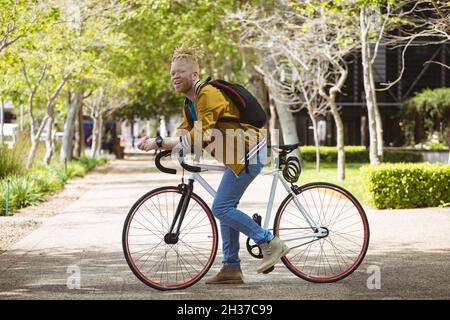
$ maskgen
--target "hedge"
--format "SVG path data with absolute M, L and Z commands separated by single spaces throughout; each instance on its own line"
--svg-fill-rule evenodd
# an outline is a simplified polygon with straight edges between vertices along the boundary
M 384 152 L 384 162 L 389 162 L 393 163 L 400 162 L 423 162 L 423 157 L 421 153 L 417 152 L 387 150 L 386 150 Z M 363 146 L 344 146 L 344 149 L 347 163 L 362 163 L 369 162 L 369 150 Z M 337 161 L 337 147 L 321 146 L 319 147 L 320 153 L 320 160 L 324 162 L 328 162 L 332 163 Z M 309 162 L 316 162 L 316 151 L 314 146 L 300 146 L 300 152 L 304 161 Z
M 406 163 L 400 164 L 383 164 L 376 166 L 366 165 L 360 168 L 362 182 L 366 203 L 379 209 L 395 209 L 446 206 L 450 205 L 450 165 L 424 163 L 420 164 Z

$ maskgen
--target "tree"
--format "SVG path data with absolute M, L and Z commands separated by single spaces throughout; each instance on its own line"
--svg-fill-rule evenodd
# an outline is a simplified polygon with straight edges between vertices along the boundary
M 42 28 L 58 14 L 57 10 L 47 5 L 43 1 L 31 0 L 1 0 L 0 11 L 0 54 L 5 49 L 14 44 L 22 38 Z
M 0 7 L 0 70 L 3 70 L 2 82 L 0 86 L 2 99 L 2 106 L 5 100 L 10 100 L 19 101 L 17 93 L 11 80 L 15 77 L 9 69 L 18 60 L 7 50 L 17 44 L 19 40 L 24 38 L 44 28 L 56 18 L 59 11 L 49 5 L 45 5 L 42 1 L 6 0 L 2 0 Z M 3 140 L 3 115 L 4 111 L 2 107 L 0 120 L 1 134 Z
M 379 164 L 383 159 L 383 149 L 384 145 L 382 120 L 377 101 L 376 92 L 388 89 L 400 80 L 403 74 L 404 66 L 404 56 L 405 52 L 409 46 L 418 36 L 417 32 L 409 33 L 404 31 L 415 25 L 413 14 L 417 7 L 417 3 L 409 1 L 371 0 L 359 0 L 355 2 L 349 2 L 343 1 L 335 8 L 344 15 L 348 16 L 352 16 L 359 22 L 359 32 L 357 32 L 357 37 L 360 47 L 363 75 L 363 80 L 368 117 L 368 123 L 370 139 L 369 154 L 370 162 L 373 166 Z M 374 65 L 380 46 L 394 46 L 397 44 L 403 45 L 402 60 L 402 69 L 397 79 L 389 83 L 380 84 L 382 87 L 377 89 L 374 80 Z
M 405 101 L 402 105 L 402 113 L 404 116 L 404 126 L 405 132 L 411 143 L 413 142 L 417 143 L 412 136 L 412 132 L 414 129 L 417 122 L 417 117 L 421 118 L 426 133 L 430 136 L 436 132 L 438 133 L 438 138 L 441 142 L 444 141 L 450 147 L 450 88 L 438 88 L 436 89 L 426 89 Z
M 45 104 L 46 114 L 39 125 L 34 116 L 35 99 L 39 88 L 41 86 L 44 79 L 48 80 L 52 77 L 49 74 L 49 70 L 53 70 L 54 66 L 50 65 L 48 56 L 43 57 L 46 60 L 36 59 L 36 56 L 26 55 L 20 58 L 24 78 L 29 91 L 28 98 L 28 110 L 30 126 L 30 130 L 31 148 L 27 160 L 27 167 L 31 166 L 33 161 L 39 140 L 46 125 L 47 125 L 47 134 L 46 145 L 47 149 L 44 162 L 49 163 L 53 154 L 53 144 L 51 140 L 51 136 L 54 120 L 54 111 L 53 107 L 54 103 L 70 75 L 71 71 L 63 68 L 61 72 L 62 74 L 55 87 L 49 90 L 49 86 L 47 86 L 45 94 L 46 98 L 46 106 Z M 33 78 L 30 73 L 30 69 L 33 69 L 32 73 L 36 74 L 36 73 L 40 66 L 40 71 L 39 76 Z M 42 53 L 33 46 L 33 53 Z M 31 59 L 30 63 L 26 63 L 25 59 Z M 23 50 L 22 51 L 22 55 L 24 55 Z
M 450 2 L 446 1 L 426 0 L 419 0 L 417 5 L 417 9 L 414 15 L 414 20 L 416 21 L 416 25 L 420 27 L 414 30 L 427 39 L 430 44 L 430 37 L 434 38 L 433 42 L 442 43 L 446 43 L 450 41 Z M 429 61 L 426 63 L 436 63 L 447 69 L 450 69 L 450 65 L 443 62 L 433 61 Z
M 285 35 L 293 31 L 285 29 L 287 23 L 282 22 L 289 17 L 283 16 L 282 12 L 277 11 L 266 17 L 262 17 L 258 7 L 248 7 L 243 10 L 228 15 L 228 21 L 236 25 L 235 29 L 238 34 L 237 46 L 250 49 L 256 52 L 256 56 L 261 58 L 258 64 L 258 69 L 264 76 L 264 81 L 268 88 L 269 94 L 271 98 L 274 102 L 278 117 L 283 125 L 282 133 L 284 143 L 298 143 L 299 139 L 297 134 L 295 120 L 290 107 L 296 108 L 298 104 L 303 105 L 301 100 L 298 99 L 298 90 L 284 77 L 291 77 L 295 74 L 299 73 L 297 69 L 298 63 L 292 63 L 293 61 L 298 62 L 297 52 L 290 47 L 292 36 Z M 297 157 L 301 156 L 296 151 Z M 274 143 L 274 137 L 272 137 L 272 143 Z
M 336 123 L 338 142 L 338 174 L 340 179 L 345 179 L 344 133 L 342 120 L 336 104 L 336 95 L 343 88 L 347 75 L 347 67 L 345 59 L 356 47 L 356 43 L 350 40 L 353 34 L 349 32 L 353 19 L 341 16 L 335 11 L 324 8 L 320 2 L 315 1 L 297 4 L 286 1 L 277 1 L 281 8 L 270 15 L 264 16 L 254 10 L 250 10 L 231 15 L 230 18 L 239 21 L 241 44 L 262 51 L 261 56 L 265 57 L 260 63 L 272 94 L 282 108 L 277 109 L 278 113 L 286 114 L 290 111 L 297 111 L 303 107 L 308 108 L 308 113 L 312 121 L 316 148 L 317 171 L 319 168 L 320 158 L 318 136 L 316 124 L 316 116 L 322 115 L 331 110 Z M 282 130 L 290 133 L 296 129 L 294 123 L 293 130 Z M 283 127 L 290 123 L 283 120 Z
M 91 156 L 94 158 L 98 155 L 101 146 L 103 130 L 103 119 L 113 114 L 116 110 L 121 108 L 127 104 L 128 99 L 120 89 L 118 90 L 112 86 L 108 86 L 107 89 L 104 87 L 100 87 L 90 98 L 86 99 L 84 103 L 87 107 L 93 120 L 92 145 L 92 152 Z M 107 92 L 108 88 L 111 92 Z
M 127 35 L 127 40 L 131 49 L 124 60 L 118 66 L 118 74 L 125 73 L 132 74 L 130 81 L 140 86 L 135 98 L 125 108 L 116 114 L 122 118 L 130 119 L 137 115 L 142 119 L 163 115 L 180 114 L 183 98 L 173 90 L 170 79 L 170 63 L 174 49 L 183 44 L 195 46 L 198 50 L 200 57 L 201 78 L 204 79 L 208 76 L 227 79 L 246 84 L 248 80 L 243 71 L 241 53 L 234 45 L 226 25 L 220 23 L 224 18 L 226 10 L 232 9 L 238 5 L 237 1 L 225 0 L 213 1 L 197 0 L 194 7 L 191 2 L 181 1 L 159 0 L 150 2 L 141 0 L 135 1 L 132 11 L 124 15 L 123 19 L 117 30 Z

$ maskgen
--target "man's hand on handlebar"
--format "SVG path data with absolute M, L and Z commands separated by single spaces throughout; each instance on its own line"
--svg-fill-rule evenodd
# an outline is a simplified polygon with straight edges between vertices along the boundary
M 149 151 L 159 148 L 156 142 L 156 138 L 144 137 L 141 141 L 137 146 L 138 150 Z M 175 148 L 179 143 L 180 145 L 179 137 L 168 137 L 163 139 L 162 144 L 162 149 L 171 149 Z
M 141 141 L 137 146 L 138 149 L 144 151 L 150 151 L 154 149 L 157 149 L 158 147 L 155 140 L 157 140 L 154 138 L 146 137 L 141 140 Z

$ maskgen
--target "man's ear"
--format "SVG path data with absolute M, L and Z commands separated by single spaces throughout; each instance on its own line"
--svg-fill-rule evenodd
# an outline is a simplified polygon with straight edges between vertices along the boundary
M 199 72 L 195 71 L 194 71 L 192 75 L 192 80 L 194 81 L 198 79 L 199 79 Z

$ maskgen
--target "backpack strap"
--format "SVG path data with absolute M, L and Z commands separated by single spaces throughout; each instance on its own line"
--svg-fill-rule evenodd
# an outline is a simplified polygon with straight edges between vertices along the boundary
M 239 118 L 227 117 L 223 117 L 219 119 L 216 121 L 223 122 L 231 122 L 244 123 L 246 122 L 244 122 Z
M 197 95 L 201 90 L 204 86 L 208 85 L 211 79 L 210 75 L 206 80 L 205 82 L 201 83 L 201 81 L 199 80 L 196 82 L 195 87 L 195 94 Z
M 211 76 L 209 76 L 203 83 L 197 82 L 195 86 L 195 93 L 198 94 L 204 86 L 208 85 L 209 84 L 213 85 L 214 87 L 220 90 L 224 90 L 225 89 L 235 91 L 229 86 L 228 86 L 226 82 L 222 81 L 215 80 L 211 81 Z M 226 122 L 243 123 L 247 123 L 240 118 L 230 117 L 223 117 L 221 118 L 216 121 L 221 122 Z M 240 99 L 242 104 L 245 105 L 245 102 L 239 94 L 235 92 L 235 95 Z
M 223 90 L 227 92 L 231 92 L 238 100 L 243 107 L 247 106 L 245 101 L 240 94 L 233 89 L 228 83 L 222 80 L 215 80 L 210 83 L 215 87 L 219 89 Z

